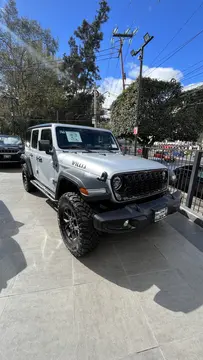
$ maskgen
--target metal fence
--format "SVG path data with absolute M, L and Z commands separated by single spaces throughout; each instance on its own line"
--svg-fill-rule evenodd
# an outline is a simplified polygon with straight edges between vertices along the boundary
M 182 196 L 182 204 L 186 206 L 199 214 L 203 215 L 203 150 L 199 150 L 193 149 L 193 150 L 177 148 L 164 149 L 159 147 L 155 147 L 151 148 L 143 149 L 138 147 L 137 155 L 163 164 L 168 167 L 169 171 L 173 171 L 176 175 L 176 181 L 174 184 L 170 184 L 170 189 L 172 192 L 177 190 L 181 190 Z M 129 147 L 126 152 L 127 153 L 133 155 L 133 148 Z
M 167 166 L 169 170 L 174 172 L 176 176 L 176 181 L 174 184 L 170 183 L 170 188 L 172 192 L 177 190 L 177 189 L 181 190 L 182 196 L 182 204 L 190 208 L 194 211 L 203 215 L 203 151 L 195 150 L 183 150 L 179 149 L 159 150 L 154 148 L 152 149 L 148 149 L 144 154 L 146 158 L 162 163 Z

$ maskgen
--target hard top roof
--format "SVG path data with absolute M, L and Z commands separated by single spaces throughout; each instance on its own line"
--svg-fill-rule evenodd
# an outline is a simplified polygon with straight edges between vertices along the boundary
M 52 127 L 56 128 L 58 126 L 63 126 L 67 127 L 78 128 L 78 129 L 80 128 L 92 130 L 102 130 L 108 132 L 110 132 L 110 130 L 106 129 L 90 127 L 91 126 L 86 126 L 70 124 L 60 123 L 44 123 L 46 124 L 41 124 L 33 126 L 28 128 L 28 130 L 36 129 L 48 127 Z

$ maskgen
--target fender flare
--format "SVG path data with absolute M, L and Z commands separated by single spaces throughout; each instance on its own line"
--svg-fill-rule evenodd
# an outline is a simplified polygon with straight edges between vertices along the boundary
M 82 181 L 76 177 L 71 174 L 67 173 L 63 171 L 62 171 L 59 176 L 58 179 L 56 189 L 55 195 L 55 199 L 58 200 L 59 198 L 59 193 L 60 185 L 63 179 L 67 180 L 73 184 L 79 189 L 83 187 L 85 187 Z
M 28 174 L 31 179 L 34 177 L 33 173 L 32 166 L 31 162 L 30 157 L 24 154 L 21 155 L 22 162 L 26 164 L 27 166 Z

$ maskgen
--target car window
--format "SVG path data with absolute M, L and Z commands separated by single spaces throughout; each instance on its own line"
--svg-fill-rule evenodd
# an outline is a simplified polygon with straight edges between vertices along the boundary
M 110 132 L 102 130 L 98 130 L 86 128 L 80 128 L 57 126 L 56 129 L 56 133 L 58 145 L 61 149 L 65 149 L 78 148 L 83 149 L 87 148 L 95 151 L 108 149 L 111 150 L 119 150 L 118 146 L 113 136 Z
M 26 133 L 25 143 L 26 147 L 30 147 L 31 137 L 31 130 L 28 130 Z
M 4 135 L 0 135 L 0 145 L 12 146 L 15 145 L 22 145 L 22 141 L 19 136 L 14 136 Z
M 201 179 L 203 179 L 203 169 L 200 169 L 198 173 L 198 177 Z
M 52 134 L 51 129 L 43 129 L 41 132 L 41 140 L 49 140 L 52 146 Z
M 31 143 L 32 148 L 36 149 L 37 147 L 38 142 L 38 138 L 39 130 L 33 130 L 32 135 L 32 145 Z

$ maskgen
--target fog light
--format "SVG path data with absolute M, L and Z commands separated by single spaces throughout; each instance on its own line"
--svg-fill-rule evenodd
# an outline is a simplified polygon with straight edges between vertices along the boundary
M 129 220 L 126 220 L 123 225 L 125 227 L 127 227 L 129 224 Z
M 169 185 L 174 185 L 175 181 L 176 183 L 177 178 L 175 173 L 173 173 L 175 172 L 171 170 L 169 173 Z
M 176 175 L 174 174 L 171 176 L 171 179 L 174 183 L 176 180 Z

